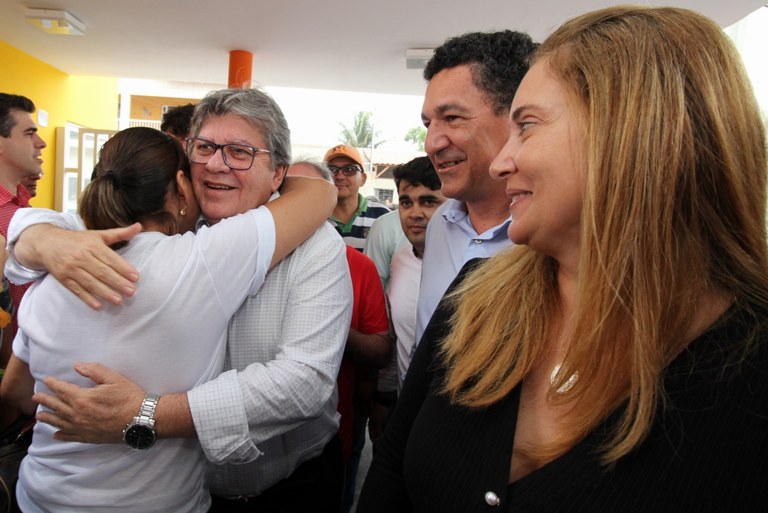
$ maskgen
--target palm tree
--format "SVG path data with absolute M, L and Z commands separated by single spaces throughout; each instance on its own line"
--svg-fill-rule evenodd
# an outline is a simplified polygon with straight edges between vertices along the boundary
M 352 126 L 347 126 L 340 122 L 341 129 L 340 142 L 357 148 L 376 148 L 385 141 L 379 140 L 380 132 L 374 132 L 373 127 L 372 112 L 362 112 L 356 112 Z

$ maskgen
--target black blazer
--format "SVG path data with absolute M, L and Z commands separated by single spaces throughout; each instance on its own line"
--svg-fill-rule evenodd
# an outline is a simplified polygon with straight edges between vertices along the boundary
M 614 420 L 610 418 L 564 455 L 509 486 L 508 480 L 519 399 L 519 387 L 493 406 L 479 411 L 453 406 L 435 390 L 445 372 L 437 353 L 439 341 L 446 333 L 451 312 L 448 305 L 441 302 L 420 343 L 405 382 L 402 395 L 376 451 L 359 500 L 358 513 L 433 512 L 437 513 L 502 511 L 517 512 L 727 512 L 768 512 L 768 331 L 765 313 L 735 304 L 716 325 L 693 342 L 665 371 L 664 380 L 669 406 L 660 408 L 649 437 L 633 452 L 608 469 L 601 465 L 598 451 Z M 756 329 L 759 335 L 749 352 L 745 352 L 745 338 Z M 463 269 L 456 281 L 467 274 Z

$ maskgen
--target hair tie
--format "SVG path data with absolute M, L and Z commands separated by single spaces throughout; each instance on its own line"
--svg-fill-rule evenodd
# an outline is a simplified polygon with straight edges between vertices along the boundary
M 113 170 L 107 170 L 104 175 L 105 177 L 109 177 L 112 179 L 115 190 L 119 190 L 121 183 L 120 176 Z

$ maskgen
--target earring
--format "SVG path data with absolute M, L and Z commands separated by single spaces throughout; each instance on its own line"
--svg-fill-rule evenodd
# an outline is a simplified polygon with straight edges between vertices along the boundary
M 185 216 L 187 212 L 187 211 L 186 207 L 183 207 L 179 212 L 179 213 L 181 216 Z

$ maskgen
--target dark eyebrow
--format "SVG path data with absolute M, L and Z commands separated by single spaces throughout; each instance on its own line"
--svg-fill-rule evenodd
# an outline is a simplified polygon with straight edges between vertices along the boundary
M 427 194 L 419 196 L 419 200 L 421 201 L 428 200 L 438 200 L 437 196 L 429 194 Z
M 448 103 L 446 104 L 442 104 L 436 107 L 434 111 L 438 114 L 443 115 L 448 111 L 454 110 L 461 114 L 465 114 L 469 113 L 469 110 L 463 106 L 459 104 L 453 103 Z M 427 121 L 430 119 L 422 112 L 422 122 Z
M 445 104 L 439 105 L 436 109 L 437 113 L 443 114 L 447 111 L 451 110 L 455 110 L 461 113 L 465 113 L 469 111 L 461 105 L 454 103 Z
M 38 128 L 36 127 L 30 127 L 25 130 L 24 133 L 33 133 L 38 132 Z

